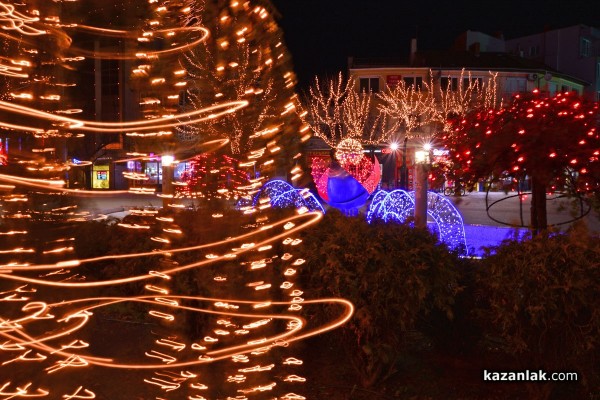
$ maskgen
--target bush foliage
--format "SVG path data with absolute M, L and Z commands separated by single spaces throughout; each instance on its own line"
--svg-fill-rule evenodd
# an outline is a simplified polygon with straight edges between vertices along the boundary
M 458 257 L 450 252 L 425 230 L 415 230 L 406 225 L 394 224 L 367 224 L 362 217 L 349 218 L 330 210 L 319 225 L 305 233 L 304 245 L 300 250 L 307 261 L 305 271 L 307 282 L 303 285 L 320 297 L 342 297 L 352 301 L 356 308 L 355 316 L 342 329 L 348 353 L 363 386 L 370 387 L 394 373 L 406 334 L 414 328 L 417 318 L 436 308 L 442 310 L 451 318 L 454 295 L 459 291 L 455 266 L 458 262 Z
M 577 228 L 563 234 L 541 234 L 523 241 L 510 240 L 495 249 L 495 254 L 490 254 L 482 260 L 477 283 L 486 294 L 486 304 L 479 310 L 487 335 L 500 338 L 505 351 L 515 358 L 522 368 L 542 368 L 548 371 L 576 371 L 582 374 L 586 384 L 598 378 L 597 373 L 593 367 L 600 345 L 600 241 L 583 229 Z M 536 398 L 547 398 L 538 385 L 532 389 Z
M 574 229 L 568 232 L 543 234 L 521 240 L 510 240 L 490 250 L 482 260 L 463 260 L 441 243 L 430 232 L 399 224 L 367 224 L 360 216 L 352 219 L 330 210 L 321 221 L 302 232 L 303 244 L 294 249 L 294 256 L 306 261 L 299 268 L 306 299 L 339 297 L 351 300 L 356 310 L 351 320 L 339 329 L 328 334 L 350 361 L 356 382 L 365 388 L 381 387 L 383 382 L 402 369 L 408 353 L 417 351 L 415 344 L 426 344 L 428 355 L 419 361 L 424 369 L 431 360 L 442 360 L 449 354 L 454 358 L 463 358 L 491 369 L 500 361 L 511 370 L 542 369 L 549 371 L 577 371 L 580 380 L 572 385 L 524 384 L 519 386 L 519 391 L 528 390 L 528 398 L 587 398 L 600 391 L 600 375 L 597 369 L 600 350 L 600 242 L 597 237 L 582 229 Z M 160 233 L 160 225 L 152 226 L 142 237 L 113 223 L 90 222 L 81 224 L 76 232 L 78 254 L 81 258 L 148 250 L 157 247 L 148 237 Z M 222 211 L 223 218 L 214 218 L 214 210 L 176 212 L 174 219 L 186 234 L 170 243 L 172 249 L 202 242 L 214 242 L 242 232 L 253 224 L 251 218 L 241 217 L 234 211 Z M 242 275 L 237 262 L 216 267 L 185 271 L 170 282 L 173 292 L 225 296 L 231 295 L 230 291 L 222 293 L 204 277 L 218 273 L 230 275 L 228 290 L 241 285 Z M 115 262 L 101 262 L 82 271 L 96 279 L 110 279 L 116 276 L 139 273 L 166 261 L 158 255 L 144 259 L 128 259 Z M 182 319 L 181 330 L 192 336 L 199 335 L 205 322 L 201 316 L 193 315 Z M 339 308 L 317 311 L 307 307 L 309 323 L 324 323 L 339 315 Z M 183 264 L 195 261 L 203 252 L 174 253 L 167 261 Z M 127 288 L 107 288 L 107 292 L 128 290 L 137 293 L 142 289 L 135 286 Z M 481 390 L 501 393 L 500 388 L 487 385 Z M 274 251 L 279 254 L 285 251 L 274 243 Z M 479 374 L 474 380 L 482 386 Z M 457 371 L 445 371 L 451 376 Z

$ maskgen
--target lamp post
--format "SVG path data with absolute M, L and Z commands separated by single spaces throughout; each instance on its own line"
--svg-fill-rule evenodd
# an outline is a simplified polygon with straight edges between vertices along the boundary
M 174 178 L 174 156 L 170 155 L 164 155 L 161 157 L 162 171 L 162 195 L 163 209 L 166 210 L 169 205 L 172 201 L 174 194 L 173 180 Z
M 402 163 L 400 171 L 400 189 L 405 190 L 409 189 L 408 188 L 408 171 L 406 162 L 407 150 L 407 146 L 408 136 L 405 135 L 403 143 L 402 159 Z
M 430 164 L 429 148 L 425 147 L 424 149 L 415 152 L 415 212 L 414 216 L 415 220 L 415 227 L 420 228 L 425 228 L 427 225 L 427 189 L 428 182 L 427 182 Z
M 393 141 L 390 145 L 390 149 L 392 153 L 393 157 L 393 162 L 394 172 L 393 176 L 394 182 L 391 189 L 395 189 L 398 182 L 397 175 L 397 157 L 398 143 L 394 142 Z

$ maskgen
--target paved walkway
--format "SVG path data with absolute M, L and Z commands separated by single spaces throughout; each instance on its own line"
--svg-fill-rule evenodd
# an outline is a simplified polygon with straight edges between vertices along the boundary
M 529 226 L 530 196 L 525 196 L 520 200 L 514 191 L 507 194 L 503 192 L 490 192 L 487 196 L 487 203 L 490 207 L 488 216 L 486 209 L 486 193 L 480 192 L 473 192 L 463 196 L 446 196 L 460 212 L 466 225 L 481 225 L 507 227 L 511 224 Z M 102 214 L 122 212 L 134 207 L 153 207 L 158 208 L 162 207 L 162 199 L 155 195 L 125 194 L 110 196 L 103 196 L 80 199 L 81 207 L 93 214 Z M 578 202 L 570 199 L 548 197 L 548 222 L 564 229 L 571 224 L 564 224 L 581 213 Z M 595 211 L 591 210 L 589 214 L 582 219 L 594 231 L 600 232 L 600 222 Z M 189 199 L 182 202 L 189 205 L 198 204 L 198 200 Z
M 481 192 L 473 192 L 463 196 L 448 196 L 453 203 L 463 216 L 464 223 L 470 225 L 513 226 L 529 226 L 530 218 L 531 196 L 524 195 L 520 200 L 516 192 L 492 192 L 488 194 Z M 547 204 L 548 223 L 561 229 L 565 229 L 572 224 L 573 220 L 581 215 L 581 208 L 578 200 L 549 196 Z M 592 230 L 600 232 L 600 222 L 597 211 L 592 210 L 582 219 Z M 587 207 L 583 204 L 583 212 L 587 212 Z M 489 205 L 489 211 L 485 210 Z

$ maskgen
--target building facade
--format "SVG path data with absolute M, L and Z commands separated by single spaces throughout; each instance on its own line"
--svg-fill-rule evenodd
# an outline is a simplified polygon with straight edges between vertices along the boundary
M 572 76 L 585 81 L 584 94 L 591 99 L 600 101 L 600 29 L 584 25 L 576 25 L 569 27 L 556 29 L 518 38 L 507 40 L 505 44 L 506 51 L 523 58 L 540 62 L 548 66 L 553 70 Z
M 459 37 L 452 49 L 441 51 L 417 51 L 416 39 L 412 41 L 409 56 L 403 60 L 350 58 L 348 68 L 349 78 L 354 80 L 358 90 L 375 94 L 392 88 L 402 81 L 407 85 L 413 85 L 423 91 L 432 90 L 436 93 L 447 91 L 464 91 L 472 81 L 476 81 L 480 84 L 489 85 L 491 80 L 495 80 L 497 101 L 508 101 L 515 93 L 537 90 L 553 95 L 558 92 L 575 92 L 581 95 L 589 92 L 590 85 L 588 81 L 553 68 L 537 59 L 523 57 L 506 51 L 506 42 L 501 38 L 494 37 L 478 32 L 468 31 Z M 410 190 L 412 179 L 406 177 L 406 171 L 412 171 L 415 151 L 423 146 L 423 138 L 433 137 L 438 126 L 427 125 L 410 136 L 419 138 L 406 140 L 403 131 L 398 132 L 393 152 L 386 151 L 392 159 L 392 168 L 388 171 L 390 162 L 380 164 L 384 165 L 382 176 L 385 185 L 392 188 L 401 186 L 403 180 Z M 433 157 L 444 158 L 443 150 L 434 147 L 432 151 Z

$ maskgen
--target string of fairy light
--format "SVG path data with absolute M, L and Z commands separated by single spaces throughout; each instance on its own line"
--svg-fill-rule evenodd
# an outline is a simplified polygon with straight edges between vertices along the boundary
M 421 85 L 409 84 L 402 80 L 384 91 L 374 94 L 359 91 L 354 78 L 345 80 L 340 72 L 337 78 L 323 82 L 317 77 L 309 90 L 310 97 L 306 99 L 304 117 L 314 133 L 332 148 L 336 148 L 344 139 L 355 139 L 363 145 L 384 144 L 402 134 L 410 138 L 425 128 L 431 128 L 435 134 L 437 129 L 449 130 L 448 117 L 459 117 L 478 107 L 499 107 L 497 73 L 489 73 L 488 79 L 475 78 L 463 69 L 459 76 L 457 90 L 452 90 L 450 79 L 447 87 L 434 83 L 433 72 L 429 73 L 429 82 L 425 82 Z
M 354 80 L 345 80 L 340 72 L 336 79 L 330 79 L 323 82 L 317 76 L 314 83 L 309 89 L 309 95 L 301 115 L 314 133 L 332 148 L 336 148 L 339 143 L 346 139 L 353 139 L 358 141 L 362 144 L 372 144 L 380 142 L 391 132 L 387 127 L 387 120 L 383 114 L 372 119 L 372 96 L 368 93 L 358 91 Z

